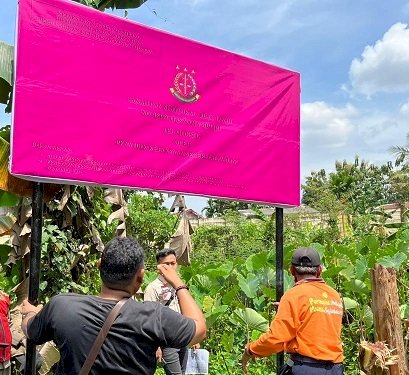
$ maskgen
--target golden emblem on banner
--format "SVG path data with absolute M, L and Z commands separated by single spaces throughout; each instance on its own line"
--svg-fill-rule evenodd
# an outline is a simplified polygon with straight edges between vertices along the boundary
M 182 71 L 177 65 L 176 70 L 178 71 L 174 79 L 174 87 L 170 89 L 171 94 L 181 101 L 189 103 L 196 101 L 201 97 L 196 92 L 197 88 L 195 78 L 194 80 L 195 71 L 193 70 L 189 72 L 185 67 Z

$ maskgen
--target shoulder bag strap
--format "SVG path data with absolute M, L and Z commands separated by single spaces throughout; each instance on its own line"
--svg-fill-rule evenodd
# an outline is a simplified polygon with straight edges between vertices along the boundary
M 164 305 L 165 306 L 169 306 L 175 297 L 175 293 L 176 292 L 172 291 L 169 300 L 168 299 Z
M 89 372 L 93 365 L 102 345 L 103 344 L 108 333 L 113 323 L 117 317 L 123 305 L 127 302 L 129 298 L 124 298 L 117 302 L 117 304 L 113 308 L 106 319 L 87 357 L 78 375 L 88 375 Z

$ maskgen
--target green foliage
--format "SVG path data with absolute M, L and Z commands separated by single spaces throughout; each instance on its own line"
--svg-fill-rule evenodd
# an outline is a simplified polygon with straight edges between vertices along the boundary
M 396 201 L 400 204 L 402 209 L 405 207 L 403 203 L 409 201 L 409 133 L 407 133 L 406 138 L 406 144 L 402 146 L 395 146 L 390 148 L 391 153 L 396 157 L 395 161 L 395 165 L 398 169 L 393 172 L 391 179 L 391 189 L 394 193 L 396 197 Z M 402 215 L 402 221 L 408 221 L 408 215 Z M 406 210 L 406 214 L 407 214 L 409 210 Z
M 11 268 L 5 265 L 8 259 L 8 255 L 11 251 L 11 247 L 7 245 L 0 244 L 0 289 L 11 295 L 9 296 L 14 302 L 14 296 L 10 293 L 12 289 L 19 281 L 19 277 L 20 271 L 17 267 Z
M 274 266 L 275 258 L 272 252 L 263 250 L 245 257 L 241 256 L 229 257 L 217 263 L 213 262 L 205 263 L 201 260 L 194 260 L 191 265 L 180 269 L 183 278 L 189 283 L 192 294 L 204 312 L 209 330 L 207 339 L 202 346 L 211 352 L 210 374 L 239 374 L 241 370 L 237 369 L 237 363 L 242 353 L 243 348 L 246 342 L 257 338 L 260 334 L 268 329 L 269 323 L 276 312 L 273 304 L 275 293 L 275 275 Z M 260 360 L 251 366 L 250 373 L 255 374 L 275 373 L 275 366 L 274 357 Z M 227 227 L 234 231 L 238 230 L 233 226 Z M 286 272 L 287 288 L 289 276 Z M 210 254 L 215 254 L 214 248 Z
M 238 201 L 229 200 L 215 199 L 210 198 L 207 202 L 207 204 L 203 211 L 208 218 L 213 217 L 218 217 L 223 216 L 232 212 L 237 212 L 238 210 L 258 208 L 256 207 L 262 207 L 262 206 L 250 203 Z
M 90 257 L 85 251 L 81 250 L 79 239 L 74 238 L 70 230 L 61 231 L 56 225 L 51 224 L 51 220 L 46 220 L 43 227 L 41 259 L 42 281 L 40 285 L 40 289 L 46 300 L 51 296 L 55 295 L 62 292 L 74 292 L 84 294 L 96 294 L 100 288 L 99 274 L 97 269 L 96 264 L 98 258 L 97 253 Z M 82 261 L 87 258 L 87 263 Z M 81 267 L 81 273 L 77 268 Z
M 362 160 L 361 162 L 357 156 L 354 163 L 342 162 L 336 161 L 335 166 L 336 171 L 327 175 L 324 169 L 318 172 L 312 172 L 311 176 L 307 177 L 306 182 L 303 186 L 303 203 L 315 208 L 322 212 L 329 213 L 333 217 L 337 217 L 340 212 L 346 212 L 352 214 L 362 214 L 371 213 L 375 207 L 389 202 L 393 202 L 395 197 L 391 188 L 392 169 L 390 164 L 379 166 L 374 165 Z
M 118 223 L 116 219 L 111 223 L 109 223 L 108 219 L 113 210 L 112 205 L 104 200 L 104 189 L 100 188 L 95 188 L 93 191 L 93 195 L 92 199 L 88 199 L 82 190 L 84 187 L 78 188 L 77 189 L 81 189 L 82 195 L 87 202 L 87 206 L 89 206 L 89 225 L 98 228 L 98 232 L 102 243 L 105 244 L 116 235 L 116 230 Z M 77 214 L 79 209 L 75 206 L 79 204 L 81 210 L 81 202 L 82 200 L 81 195 L 73 195 L 73 202 L 68 206 L 71 213 Z
M 0 190 L 0 207 L 12 207 L 16 206 L 19 202 L 21 198 L 18 196 L 14 194 L 4 191 Z
M 203 211 L 206 215 L 206 217 L 213 217 L 222 216 L 226 214 L 230 211 L 244 210 L 245 209 L 250 208 L 251 204 L 246 202 L 242 202 L 222 199 L 214 199 L 210 198 L 207 202 L 207 204 Z
M 7 104 L 6 112 L 10 112 L 11 107 L 11 103 L 10 96 L 12 88 L 12 77 L 13 65 L 14 47 L 5 43 L 0 40 L 0 103 Z
M 396 157 L 395 165 L 397 166 L 402 165 L 407 165 L 409 162 L 409 133 L 407 133 L 406 136 L 406 144 L 403 146 L 394 146 L 390 148 L 390 152 Z
M 170 214 L 166 208 L 162 206 L 163 200 L 163 195 L 151 193 L 145 194 L 134 192 L 128 196 L 128 206 L 129 216 L 127 220 L 127 224 L 128 234 L 138 239 L 140 243 L 145 250 L 146 256 L 146 262 L 148 266 L 156 265 L 156 261 L 154 257 L 157 251 L 163 249 L 166 242 L 168 242 L 173 233 L 176 229 L 177 223 L 177 216 Z
M 148 0 L 73 0 L 75 1 L 88 6 L 92 7 L 96 9 L 105 10 L 105 8 L 118 9 L 129 9 L 136 8 L 140 7 L 143 3 L 147 1 Z
M 266 332 L 269 326 L 269 322 L 261 315 L 254 310 L 250 308 L 246 308 L 242 309 L 238 309 L 234 310 L 232 317 L 233 322 L 237 323 L 239 327 L 246 329 L 246 331 L 250 333 L 255 330 L 262 332 Z M 250 337 L 247 338 L 250 339 Z
M 45 211 L 42 238 L 41 267 L 42 272 L 40 288 L 43 299 L 47 300 L 51 296 L 63 292 L 74 292 L 84 294 L 98 294 L 101 285 L 97 263 L 100 256 L 98 249 L 99 243 L 105 243 L 114 237 L 117 223 L 108 223 L 108 218 L 112 211 L 112 205 L 104 200 L 104 189 L 98 188 L 93 190 L 92 200 L 88 193 L 86 187 L 72 187 L 70 195 L 62 210 L 61 201 L 62 197 L 57 197 L 48 204 Z
M 330 217 L 337 217 L 340 212 L 344 210 L 344 204 L 340 202 L 335 193 L 331 187 L 330 180 L 327 175 L 325 170 L 322 169 L 318 172 L 311 172 L 311 175 L 307 177 L 304 185 L 302 186 L 303 192 L 302 202 L 305 204 L 314 208 L 321 212 L 330 213 Z
M 260 245 L 261 250 L 247 256 L 219 254 L 227 249 L 222 246 L 225 237 L 234 242 L 234 233 L 245 241 L 246 237 L 234 223 L 221 227 L 199 227 L 197 232 L 199 236 L 196 240 L 196 251 L 201 251 L 199 246 L 204 246 L 206 257 L 200 257 L 189 267 L 182 268 L 181 273 L 188 282 L 195 297 L 205 313 L 209 329 L 208 337 L 202 346 L 211 352 L 210 362 L 211 374 L 238 374 L 239 370 L 233 364 L 239 360 L 242 348 L 247 341 L 256 339 L 274 317 L 275 312 L 273 304 L 275 297 L 275 260 L 274 249 L 267 250 Z M 373 234 L 366 234 L 358 237 L 353 235 L 337 243 L 332 241 L 328 234 L 323 236 L 322 241 L 308 241 L 317 238 L 317 228 L 307 225 L 297 232 L 285 227 L 287 238 L 291 238 L 284 249 L 285 259 L 285 267 L 289 267 L 291 254 L 294 248 L 301 245 L 315 247 L 321 255 L 324 266 L 323 276 L 329 284 L 338 290 L 343 297 L 345 310 L 342 336 L 345 354 L 345 375 L 357 375 L 358 363 L 358 349 L 357 344 L 361 338 L 374 341 L 373 318 L 371 308 L 371 294 L 370 269 L 377 263 L 397 268 L 400 276 L 400 297 L 402 302 L 401 313 L 403 318 L 409 316 L 409 309 L 406 302 L 409 298 L 407 269 L 409 250 L 409 228 L 401 228 L 392 236 L 377 236 Z M 274 357 L 264 360 L 258 360 L 250 366 L 250 373 L 255 374 L 275 373 Z M 265 220 L 252 223 L 260 228 L 254 232 L 261 234 L 265 226 Z M 292 285 L 291 276 L 285 271 L 286 289 Z M 219 262 L 213 261 L 220 258 Z
M 10 143 L 11 126 L 10 125 L 6 125 L 1 128 L 0 129 L 0 137 L 4 139 L 6 142 Z
M 230 258 L 240 255 L 245 257 L 249 255 L 265 249 L 263 239 L 266 229 L 266 222 L 256 223 L 245 219 L 241 217 L 235 212 L 231 212 L 229 215 L 225 216 L 226 221 L 225 225 L 204 225 L 197 228 L 192 237 L 193 244 L 195 250 L 191 258 L 199 262 L 205 262 L 205 264 L 217 263 Z M 212 254 L 211 258 L 208 254 Z
M 179 269 L 183 278 L 189 284 L 191 292 L 205 314 L 209 330 L 207 338 L 202 346 L 210 351 L 210 374 L 239 374 L 238 361 L 246 342 L 257 338 L 268 326 L 275 314 L 275 281 L 274 220 L 260 216 L 259 220 L 249 221 L 235 214 L 228 214 L 225 226 L 199 226 L 193 237 L 195 246 L 191 266 Z M 345 354 L 345 375 L 357 374 L 357 343 L 361 337 L 373 340 L 373 320 L 370 305 L 371 288 L 369 271 L 376 262 L 398 269 L 402 317 L 409 316 L 407 301 L 409 297 L 408 277 L 405 271 L 408 265 L 409 247 L 409 227 L 401 227 L 391 236 L 380 236 L 373 234 L 354 234 L 342 240 L 333 241 L 330 232 L 310 224 L 295 228 L 285 226 L 284 268 L 289 268 L 292 251 L 299 246 L 312 246 L 320 252 L 324 265 L 324 279 L 342 294 L 345 307 L 343 338 Z M 100 285 L 96 264 L 99 255 L 92 242 L 92 235 L 79 225 L 76 219 L 62 225 L 64 217 L 57 200 L 47 207 L 43 231 L 41 288 L 44 301 L 50 296 L 62 291 L 72 291 L 82 293 L 97 293 Z M 128 234 L 135 236 L 152 252 L 167 241 L 177 222 L 177 218 L 162 207 L 163 196 L 152 194 L 129 193 L 127 197 L 129 204 Z M 75 218 L 93 213 L 90 222 L 105 240 L 114 234 L 115 225 L 108 223 L 108 217 L 112 211 L 112 206 L 104 201 L 102 191 L 95 191 L 92 203 L 81 188 L 75 188 L 66 206 L 67 211 Z M 249 374 L 275 374 L 275 356 L 269 358 L 257 360 L 250 368 Z M 18 282 L 17 266 L 0 272 L 0 286 L 7 290 Z M 286 270 L 284 274 L 285 289 L 292 286 L 292 277 Z M 157 276 L 156 272 L 147 271 L 143 287 Z M 0 246 L 1 262 L 5 261 L 8 248 Z M 164 373 L 161 368 L 157 373 Z

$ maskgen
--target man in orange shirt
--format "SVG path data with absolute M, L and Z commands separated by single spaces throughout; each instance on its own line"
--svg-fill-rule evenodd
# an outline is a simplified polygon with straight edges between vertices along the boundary
M 293 255 L 290 271 L 295 280 L 295 286 L 286 292 L 281 299 L 277 313 L 270 326 L 269 332 L 262 334 L 259 339 L 246 345 L 242 360 L 243 371 L 247 374 L 247 364 L 250 359 L 256 357 L 265 357 L 283 351 L 291 355 L 287 367 L 291 366 L 292 375 L 343 375 L 343 369 L 342 365 L 343 355 L 341 339 L 341 330 L 343 309 L 341 299 L 338 293 L 324 282 L 320 277 L 322 270 L 320 257 L 317 251 L 311 248 L 298 248 Z

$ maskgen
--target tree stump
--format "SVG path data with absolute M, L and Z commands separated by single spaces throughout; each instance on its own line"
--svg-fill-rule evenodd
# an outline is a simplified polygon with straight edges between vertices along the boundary
M 389 371 L 384 372 L 384 374 L 397 375 L 407 375 L 409 374 L 404 344 L 402 323 L 400 318 L 399 303 L 396 275 L 396 270 L 392 268 L 386 268 L 377 264 L 371 270 L 372 296 L 372 309 L 374 317 L 374 321 L 376 340 L 386 342 L 390 349 L 395 349 L 394 354 L 398 355 L 399 359 L 397 364 L 389 366 Z

